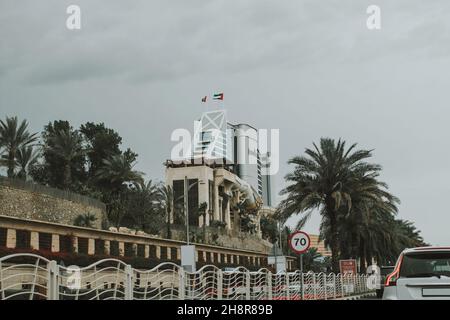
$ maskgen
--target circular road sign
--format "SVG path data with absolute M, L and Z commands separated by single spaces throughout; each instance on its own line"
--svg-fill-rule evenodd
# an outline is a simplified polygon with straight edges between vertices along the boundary
M 293 233 L 292 233 L 289 238 L 289 244 L 292 250 L 298 254 L 301 254 L 305 252 L 309 249 L 310 245 L 310 238 L 308 234 L 302 231 L 297 231 Z

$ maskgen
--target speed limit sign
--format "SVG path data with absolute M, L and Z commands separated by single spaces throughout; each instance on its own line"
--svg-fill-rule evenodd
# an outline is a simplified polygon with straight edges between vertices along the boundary
M 309 249 L 310 245 L 310 238 L 308 234 L 302 231 L 297 231 L 293 233 L 292 233 L 289 238 L 289 244 L 291 248 L 295 253 L 300 254 L 304 253 L 305 252 Z

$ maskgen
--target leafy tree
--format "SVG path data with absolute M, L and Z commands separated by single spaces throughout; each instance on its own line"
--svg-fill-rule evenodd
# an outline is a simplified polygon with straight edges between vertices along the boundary
M 43 157 L 42 162 L 30 167 L 30 174 L 36 182 L 53 187 L 63 189 L 68 189 L 77 192 L 81 191 L 86 182 L 85 163 L 85 149 L 83 145 L 83 139 L 79 132 L 71 127 L 68 121 L 58 120 L 45 126 L 41 135 L 42 139 L 42 153 Z
M 96 123 L 88 122 L 80 126 L 80 132 L 83 136 L 87 145 L 87 153 L 86 153 L 89 166 L 88 172 L 89 182 L 94 185 L 104 189 L 107 188 L 107 182 L 95 178 L 97 177 L 98 171 L 103 165 L 103 161 L 111 157 L 112 156 L 122 154 L 119 147 L 122 141 L 122 139 L 116 131 L 105 127 L 104 123 L 94 124 Z
M 0 148 L 3 147 L 6 154 L 2 156 L 2 160 L 1 164 L 7 166 L 7 173 L 8 177 L 14 177 L 15 173 L 17 152 L 19 152 L 20 148 L 28 146 L 37 141 L 37 133 L 30 134 L 28 130 L 28 124 L 26 120 L 24 120 L 19 124 L 17 117 L 6 117 L 6 121 L 0 120 Z

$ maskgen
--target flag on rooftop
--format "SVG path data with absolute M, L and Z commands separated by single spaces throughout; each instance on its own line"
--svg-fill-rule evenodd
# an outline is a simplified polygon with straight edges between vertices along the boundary
M 216 93 L 218 94 L 214 94 L 213 99 L 216 100 L 223 100 L 224 98 L 224 94 L 222 93 Z

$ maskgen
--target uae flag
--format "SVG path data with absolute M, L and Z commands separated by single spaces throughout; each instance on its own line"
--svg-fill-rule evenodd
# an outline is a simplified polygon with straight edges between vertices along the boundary
M 224 94 L 222 93 L 217 93 L 219 94 L 214 94 L 213 99 L 216 100 L 223 100 L 224 96 Z

